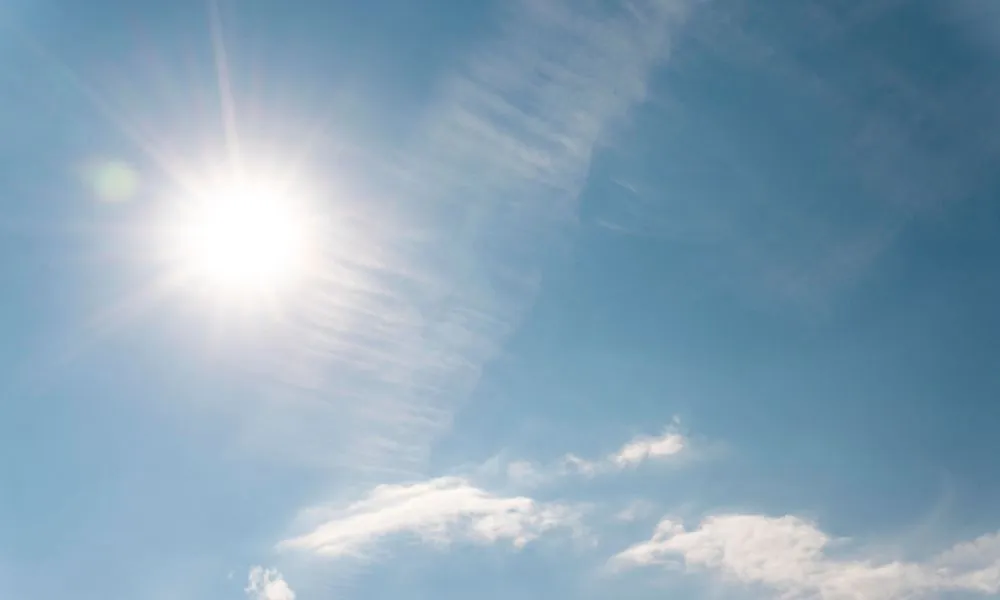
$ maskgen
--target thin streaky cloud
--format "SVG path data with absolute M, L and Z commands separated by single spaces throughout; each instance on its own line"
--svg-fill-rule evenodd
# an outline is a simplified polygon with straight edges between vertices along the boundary
M 357 209 L 350 227 L 341 227 L 348 241 L 330 248 L 327 259 L 340 275 L 323 279 L 314 294 L 303 294 L 287 352 L 277 352 L 280 375 L 276 395 L 298 394 L 303 402 L 273 401 L 274 407 L 248 417 L 248 440 L 267 440 L 272 455 L 291 454 L 298 461 L 365 469 L 396 468 L 417 477 L 431 440 L 449 426 L 455 407 L 474 389 L 484 365 L 495 356 L 537 294 L 544 251 L 572 221 L 592 155 L 605 132 L 645 96 L 647 78 L 666 55 L 671 30 L 681 22 L 688 3 L 650 0 L 628 3 L 549 1 L 505 4 L 499 36 L 473 50 L 461 69 L 443 80 L 440 93 L 425 114 L 399 168 L 400 178 L 383 193 L 412 205 L 414 200 L 427 201 L 428 215 L 399 216 L 376 202 Z
M 521 548 L 546 533 L 558 529 L 577 533 L 581 532 L 580 513 L 576 508 L 557 503 L 540 503 L 526 496 L 505 497 L 492 494 L 459 477 L 444 477 L 407 485 L 380 485 L 362 499 L 343 508 L 319 508 L 308 511 L 313 515 L 326 515 L 321 523 L 308 533 L 280 542 L 278 549 L 303 551 L 334 558 L 349 557 L 367 559 L 377 544 L 393 536 L 408 535 L 440 547 L 458 541 L 486 544 L 504 541 L 516 548 Z
M 997 87 L 983 77 L 958 77 L 945 87 L 913 70 L 905 58 L 864 44 L 841 45 L 843 41 L 880 24 L 905 18 L 913 3 L 897 0 L 875 0 L 850 6 L 815 0 L 792 3 L 772 19 L 746 19 L 754 2 L 707 3 L 683 30 L 689 50 L 672 71 L 677 85 L 663 85 L 649 102 L 662 108 L 660 123 L 673 123 L 649 145 L 635 144 L 612 177 L 626 179 L 649 194 L 620 193 L 598 211 L 592 223 L 608 232 L 646 236 L 697 246 L 718 266 L 713 268 L 717 283 L 772 306 L 788 305 L 805 310 L 804 315 L 823 317 L 839 306 L 842 297 L 862 287 L 884 258 L 897 250 L 908 229 L 939 217 L 941 211 L 987 194 L 1000 148 L 996 136 L 972 134 L 996 128 Z M 806 168 L 823 173 L 836 155 L 835 170 L 857 185 L 854 225 L 846 227 L 817 206 L 840 201 L 826 196 L 830 186 L 805 184 L 799 203 L 781 201 L 783 185 L 799 185 L 790 164 L 761 162 L 754 148 L 799 135 L 776 120 L 765 135 L 740 133 L 702 103 L 689 101 L 693 81 L 715 78 L 702 60 L 752 75 L 762 93 L 772 86 L 815 115 L 813 120 L 842 124 L 832 131 L 820 127 L 811 147 L 824 149 Z M 998 10 L 985 10 L 989 2 L 957 0 L 927 8 L 929 16 L 958 26 L 949 35 L 978 37 L 972 30 L 996 29 Z M 706 192 L 715 185 L 687 172 L 694 165 L 713 164 L 726 194 L 660 194 L 659 185 L 704 186 Z M 636 167 L 648 153 L 683 153 L 682 159 L 665 159 L 653 173 Z M 836 49 L 836 60 L 815 59 Z M 776 33 L 773 24 L 796 22 Z M 697 131 L 697 144 L 684 140 Z M 712 86 L 695 88 L 711 95 Z M 673 149 L 663 139 L 679 140 Z M 774 119 L 766 110 L 758 118 Z M 971 13 L 979 17 L 962 25 Z
M 770 588 L 788 598 L 817 598 L 827 600 L 908 598 L 942 592 L 965 592 L 991 595 L 1000 592 L 1000 534 L 989 534 L 972 541 L 959 544 L 923 562 L 878 559 L 858 550 L 856 558 L 844 558 L 840 548 L 849 540 L 837 540 L 810 521 L 794 516 L 773 517 L 759 514 L 725 514 L 706 518 L 692 531 L 673 519 L 665 519 L 660 522 L 650 540 L 636 544 L 613 557 L 610 565 L 618 570 L 645 567 L 683 568 L 689 571 L 718 573 L 728 580 Z M 838 542 L 838 553 L 834 557 L 829 551 L 834 542 Z

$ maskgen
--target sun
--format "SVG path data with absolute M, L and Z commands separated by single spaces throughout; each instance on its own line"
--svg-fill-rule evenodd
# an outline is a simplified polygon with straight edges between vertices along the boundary
M 313 228 L 302 197 L 289 189 L 265 178 L 235 177 L 207 187 L 191 197 L 184 199 L 170 229 L 169 247 L 173 262 L 185 281 L 194 284 L 216 296 L 247 299 L 260 294 L 273 294 L 292 285 L 309 271 L 315 244 Z

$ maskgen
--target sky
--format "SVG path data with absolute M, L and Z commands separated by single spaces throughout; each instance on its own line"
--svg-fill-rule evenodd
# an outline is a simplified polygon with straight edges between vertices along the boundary
M 510 599 L 974 599 L 1000 596 L 1000 270 L 1000 5 L 992 0 L 424 0 L 176 0 L 172 2 L 0 0 L 0 587 L 4 600 L 191 600 Z

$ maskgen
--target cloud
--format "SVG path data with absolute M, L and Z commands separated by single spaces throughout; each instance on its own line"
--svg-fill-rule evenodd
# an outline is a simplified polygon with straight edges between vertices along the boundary
M 527 461 L 514 461 L 507 465 L 507 476 L 511 482 L 518 485 L 533 486 L 555 478 L 570 475 L 581 475 L 585 477 L 592 477 L 634 469 L 647 462 L 664 462 L 677 459 L 686 451 L 690 450 L 690 440 L 677 430 L 677 419 L 659 436 L 641 435 L 634 438 L 612 453 L 602 458 L 594 460 L 585 459 L 571 453 L 564 456 L 553 465 L 543 466 Z
M 434 86 L 437 92 L 406 140 L 393 146 L 391 165 L 382 153 L 370 171 L 379 175 L 355 191 L 349 181 L 336 194 L 344 210 L 334 216 L 324 277 L 315 290 L 298 295 L 285 345 L 268 344 L 261 373 L 276 374 L 275 398 L 260 410 L 246 411 L 247 439 L 268 453 L 324 468 L 332 465 L 375 470 L 388 468 L 417 473 L 431 441 L 450 425 L 455 407 L 475 388 L 483 366 L 495 356 L 538 292 L 541 268 L 553 242 L 573 221 L 595 147 L 609 129 L 645 97 L 648 76 L 666 56 L 670 34 L 682 18 L 687 1 L 657 0 L 518 0 L 504 3 L 495 36 L 484 39 Z M 354 169 L 344 177 L 363 177 L 364 169 Z
M 999 49 L 1000 4 L 979 0 L 941 1 L 916 18 L 906 0 L 875 0 L 853 3 L 850 8 L 823 0 L 804 0 L 777 8 L 766 4 L 748 13 L 746 2 L 704 2 L 686 24 L 678 56 L 651 101 L 663 110 L 636 129 L 655 129 L 659 134 L 638 137 L 608 174 L 631 187 L 609 185 L 604 191 L 611 201 L 595 201 L 594 224 L 608 231 L 659 237 L 697 249 L 696 269 L 712 275 L 703 284 L 722 285 L 757 302 L 802 309 L 809 315 L 822 315 L 869 278 L 914 223 L 939 219 L 942 211 L 987 194 L 994 182 L 992 166 L 1000 155 L 1000 117 L 995 110 L 1000 90 L 992 79 L 965 74 L 958 58 L 942 50 L 942 68 L 956 77 L 946 89 L 929 77 L 911 50 L 862 42 L 849 33 L 913 16 L 921 25 L 943 33 L 941 47 L 973 48 L 963 33 Z M 735 104 L 719 98 L 716 92 L 737 72 L 754 83 L 747 90 L 760 104 Z
M 613 558 L 611 564 L 618 569 L 653 565 L 719 572 L 729 580 L 764 586 L 791 598 L 820 598 L 824 600 L 852 600 L 905 598 L 943 591 L 957 591 L 993 594 L 1000 592 L 1000 534 L 990 534 L 969 542 L 959 544 L 925 562 L 910 562 L 869 558 L 841 558 L 841 547 L 846 540 L 835 540 L 810 521 L 794 516 L 773 517 L 755 514 L 728 514 L 708 517 L 695 530 L 689 531 L 680 523 L 667 519 L 660 522 L 650 540 L 630 547 Z M 830 551 L 836 542 L 836 556 Z
M 639 436 L 623 446 L 615 453 L 606 458 L 605 462 L 619 470 L 633 468 L 644 462 L 652 460 L 663 460 L 678 455 L 689 446 L 685 436 L 672 430 L 668 430 L 659 436 Z
M 248 596 L 255 600 L 295 600 L 296 594 L 284 579 L 281 573 L 273 569 L 266 569 L 261 566 L 253 566 L 249 572 L 247 585 L 245 591 Z
M 570 472 L 574 472 L 590 477 L 611 472 L 617 472 L 635 468 L 647 461 L 664 461 L 679 456 L 688 446 L 688 440 L 680 433 L 669 430 L 658 436 L 638 436 L 615 452 L 597 461 L 586 460 L 572 454 L 567 455 L 562 459 L 563 468 Z
M 453 541 L 488 543 L 507 541 L 519 549 L 552 529 L 564 528 L 580 533 L 580 513 L 576 509 L 558 503 L 540 503 L 528 497 L 502 497 L 491 494 L 458 477 L 443 477 L 408 485 L 381 485 L 375 488 L 363 499 L 340 509 L 326 510 L 325 520 L 309 533 L 280 542 L 279 549 L 309 551 L 323 556 L 363 558 L 376 543 L 390 536 L 409 534 L 436 545 L 445 545 Z
M 610 124 L 624 116 L 631 107 L 645 98 L 647 80 L 653 67 L 665 58 L 671 29 L 684 19 L 689 0 L 640 0 L 633 2 L 607 2 L 559 0 L 528 1 L 517 0 L 505 4 L 506 19 L 501 24 L 502 36 L 473 54 L 461 76 L 448 83 L 446 96 L 430 128 L 430 137 L 435 143 L 429 159 L 443 164 L 445 180 L 467 179 L 467 167 L 488 178 L 475 183 L 503 188 L 531 186 L 549 196 L 553 190 L 577 194 L 583 185 L 593 149 Z M 533 206 L 532 211 L 543 211 L 544 206 Z
M 505 474 L 508 482 L 520 488 L 532 488 L 569 476 L 591 478 L 635 469 L 647 462 L 668 463 L 689 455 L 691 450 L 691 440 L 679 430 L 679 421 L 676 417 L 660 435 L 638 435 L 615 451 L 601 458 L 588 459 L 569 453 L 549 464 L 526 460 L 515 460 L 507 462 L 499 455 L 490 461 L 490 470 L 498 468 Z

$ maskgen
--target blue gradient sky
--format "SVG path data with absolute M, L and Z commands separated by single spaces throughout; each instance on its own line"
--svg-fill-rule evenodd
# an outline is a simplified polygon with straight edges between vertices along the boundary
M 172 2 L 6 0 L 0 8 L 0 596 L 14 600 L 432 598 L 978 598 L 1000 594 L 1000 402 L 1000 111 L 1000 6 L 989 0 L 750 1 L 744 0 L 341 1 L 179 0 Z M 281 298 L 279 310 L 228 306 L 169 284 L 151 242 L 184 177 L 208 177 L 225 169 L 237 137 L 240 155 L 259 170 L 291 170 L 307 184 L 325 225 L 318 276 Z M 94 178 L 117 169 L 134 181 L 107 191 Z

